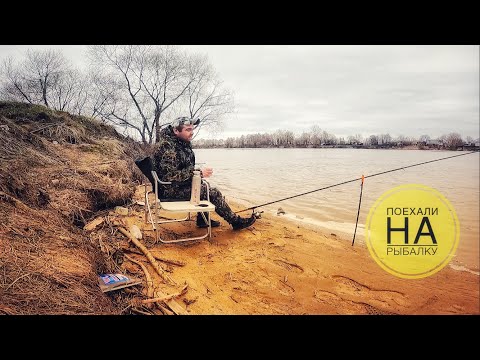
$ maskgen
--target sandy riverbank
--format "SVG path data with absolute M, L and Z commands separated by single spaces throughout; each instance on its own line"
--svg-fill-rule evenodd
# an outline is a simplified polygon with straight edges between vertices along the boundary
M 159 277 L 155 277 L 155 286 L 166 293 L 175 293 L 187 283 L 188 291 L 176 301 L 190 314 L 480 314 L 479 289 L 479 276 L 468 272 L 455 270 L 448 266 L 430 277 L 414 280 L 397 278 L 381 269 L 370 256 L 367 248 L 361 245 L 351 247 L 351 241 L 336 234 L 322 231 L 275 215 L 264 214 L 251 228 L 236 232 L 232 231 L 230 226 L 215 214 L 212 218 L 221 220 L 221 227 L 213 229 L 212 242 L 205 240 L 187 245 L 171 244 L 156 244 L 148 225 L 144 224 L 141 206 L 134 206 L 130 216 L 123 219 L 129 224 L 137 224 L 144 232 L 144 242 L 153 254 L 182 262 L 185 266 L 173 266 L 170 275 L 178 285 L 166 285 Z M 198 232 L 192 222 L 181 224 L 171 224 L 166 226 L 175 232 Z M 139 272 L 139 267 L 127 261 L 123 264 L 129 270 Z M 143 256 L 137 255 L 138 260 L 146 261 Z M 232 203 L 234 209 L 243 208 Z M 165 236 L 173 234 L 166 231 Z

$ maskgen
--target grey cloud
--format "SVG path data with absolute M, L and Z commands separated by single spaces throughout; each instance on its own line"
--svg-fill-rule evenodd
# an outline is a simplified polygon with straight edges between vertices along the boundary
M 274 131 L 278 129 L 290 130 L 296 133 L 307 131 L 314 125 L 338 136 L 354 135 L 358 133 L 365 135 L 387 133 L 393 135 L 418 136 L 425 134 L 435 137 L 454 131 L 464 136 L 479 138 L 479 46 L 422 45 L 410 46 L 352 46 L 242 45 L 210 46 L 181 46 L 186 50 L 207 54 L 225 85 L 235 93 L 236 112 L 226 119 L 225 132 L 216 137 L 239 136 L 243 134 Z M 75 58 L 77 62 L 84 56 L 83 47 L 67 46 L 68 55 Z M 0 46 L 0 59 L 13 49 L 9 46 Z

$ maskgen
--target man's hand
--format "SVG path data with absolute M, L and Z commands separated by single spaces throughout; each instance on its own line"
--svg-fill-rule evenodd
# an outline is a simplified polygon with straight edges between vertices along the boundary
M 201 169 L 201 171 L 202 177 L 206 178 L 210 177 L 213 173 L 213 169 L 211 168 L 205 168 Z

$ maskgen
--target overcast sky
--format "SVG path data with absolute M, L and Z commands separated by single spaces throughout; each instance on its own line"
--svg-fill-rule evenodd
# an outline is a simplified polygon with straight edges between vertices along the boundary
M 206 54 L 224 81 L 224 85 L 234 92 L 236 111 L 225 124 L 225 131 L 215 136 L 221 138 L 252 133 L 271 133 L 278 129 L 292 131 L 297 134 L 310 130 L 313 125 L 318 125 L 321 129 L 338 136 L 383 134 L 413 136 L 417 137 L 426 134 L 433 138 L 452 132 L 458 132 L 463 137 L 470 136 L 475 139 L 479 137 L 479 46 L 441 45 L 410 46 L 400 45 L 390 46 L 370 45 L 338 46 L 315 45 L 207 45 L 181 45 L 185 50 Z M 22 58 L 26 49 L 61 48 L 66 56 L 77 66 L 86 66 L 85 46 L 75 45 L 24 45 L 20 46 L 0 45 L 0 61 L 10 54 Z

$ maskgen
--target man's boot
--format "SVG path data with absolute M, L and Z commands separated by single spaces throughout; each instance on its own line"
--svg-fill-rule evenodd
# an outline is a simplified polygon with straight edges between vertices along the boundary
M 249 218 L 242 218 L 238 216 L 237 217 L 236 219 L 231 222 L 231 224 L 233 228 L 233 230 L 240 230 L 246 228 L 250 226 L 256 221 L 256 217 L 253 215 Z
M 208 222 L 207 224 L 203 218 L 203 217 L 199 212 L 197 215 L 197 222 L 196 220 L 197 227 L 202 228 L 207 228 L 208 226 Z M 218 227 L 220 226 L 220 222 L 212 219 L 210 219 L 212 228 L 214 227 Z M 208 218 L 208 214 L 206 213 L 202 213 L 204 214 L 206 218 Z

